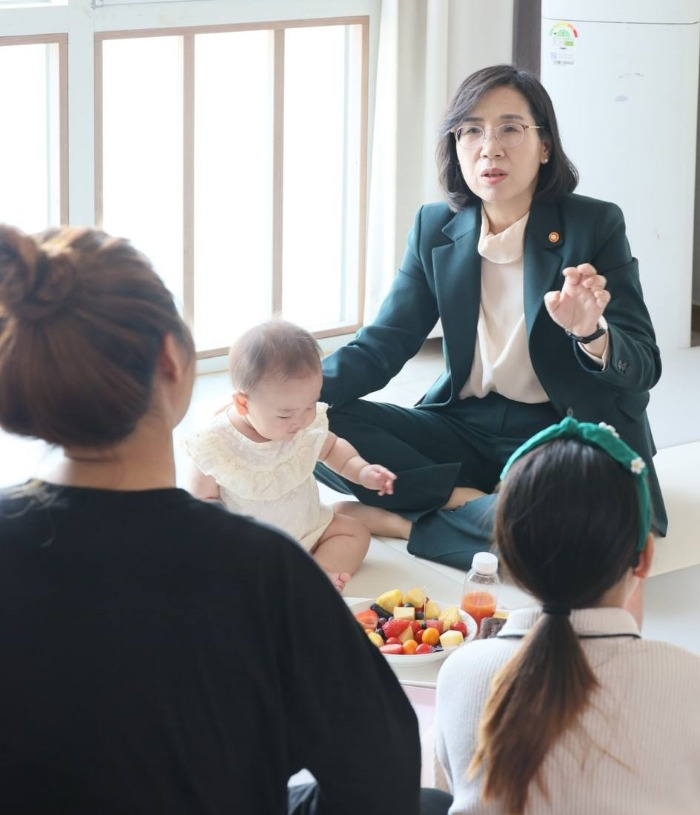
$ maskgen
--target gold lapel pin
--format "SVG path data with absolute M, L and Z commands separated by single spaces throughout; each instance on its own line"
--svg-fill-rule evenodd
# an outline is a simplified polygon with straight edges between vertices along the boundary
M 555 243 L 559 241 L 560 239 L 560 235 L 557 231 L 553 231 L 548 234 L 548 239 L 550 243 Z

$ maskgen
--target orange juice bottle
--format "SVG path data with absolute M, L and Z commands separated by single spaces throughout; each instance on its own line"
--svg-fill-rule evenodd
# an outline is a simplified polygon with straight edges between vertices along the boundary
M 461 603 L 461 608 L 473 617 L 480 628 L 482 619 L 491 616 L 495 613 L 500 582 L 498 575 L 498 558 L 490 552 L 478 552 L 473 556 L 472 567 L 465 579 Z

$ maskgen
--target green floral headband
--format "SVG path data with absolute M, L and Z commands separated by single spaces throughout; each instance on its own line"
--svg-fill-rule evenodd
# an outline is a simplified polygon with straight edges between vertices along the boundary
M 651 526 L 650 496 L 647 478 L 647 466 L 643 459 L 622 440 L 613 426 L 603 423 L 598 424 L 579 422 L 571 417 L 566 417 L 559 424 L 553 425 L 537 433 L 515 450 L 506 463 L 500 477 L 502 481 L 513 463 L 525 454 L 538 447 L 557 438 L 575 438 L 588 445 L 602 450 L 632 474 L 637 491 L 639 507 L 639 536 L 636 549 L 642 552 Z

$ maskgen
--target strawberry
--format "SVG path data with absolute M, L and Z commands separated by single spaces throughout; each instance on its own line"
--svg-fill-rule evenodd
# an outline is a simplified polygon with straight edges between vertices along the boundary
M 408 619 L 394 618 L 387 621 L 382 627 L 382 629 L 387 639 L 391 637 L 397 637 L 408 628 L 411 627 L 411 623 Z
M 385 644 L 378 649 L 384 654 L 399 655 L 403 655 L 403 646 L 400 644 Z

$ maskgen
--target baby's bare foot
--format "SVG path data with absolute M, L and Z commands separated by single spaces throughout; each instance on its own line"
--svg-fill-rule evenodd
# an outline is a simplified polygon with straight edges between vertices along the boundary
M 332 582 L 338 590 L 341 593 L 345 587 L 346 583 L 351 579 L 351 575 L 346 572 L 326 572 Z
M 400 539 L 409 539 L 412 523 L 396 513 L 381 508 L 368 506 L 356 501 L 344 501 L 334 504 L 334 510 L 340 514 L 352 517 L 364 524 L 370 531 L 374 535 L 393 537 Z
M 443 508 L 450 510 L 455 509 L 471 501 L 486 495 L 487 494 L 475 488 L 467 487 L 456 487 L 447 502 Z

